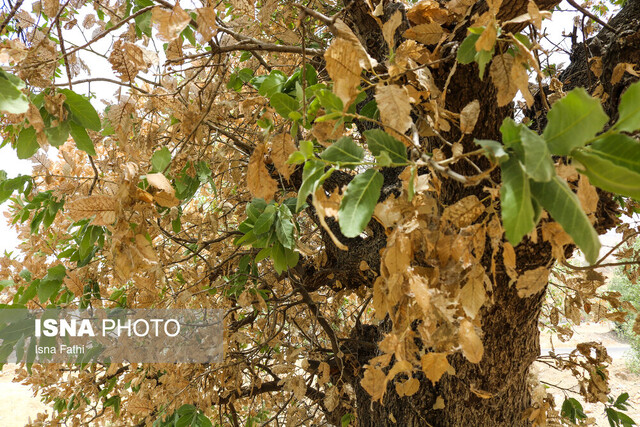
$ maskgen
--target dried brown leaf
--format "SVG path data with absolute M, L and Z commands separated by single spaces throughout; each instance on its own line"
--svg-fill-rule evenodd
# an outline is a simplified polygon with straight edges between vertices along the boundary
M 516 283 L 516 287 L 518 291 L 518 296 L 522 298 L 526 298 L 538 293 L 548 284 L 549 270 L 544 267 L 539 267 L 535 269 L 526 271 L 523 275 L 519 277 Z
M 370 366 L 368 366 L 361 381 L 361 386 L 370 394 L 373 401 L 381 401 L 384 395 L 386 388 L 387 384 L 386 375 L 381 369 Z
M 275 166 L 279 172 L 285 179 L 289 179 L 295 168 L 295 165 L 289 164 L 286 162 L 291 154 L 296 151 L 295 145 L 289 133 L 285 133 L 276 134 L 271 140 L 271 158 Z
M 484 352 L 483 344 L 480 338 L 477 334 L 473 325 L 469 320 L 463 319 L 460 324 L 459 331 L 459 340 L 464 356 L 472 363 L 479 363 L 482 359 Z
M 67 204 L 66 207 L 69 216 L 75 221 L 95 216 L 91 223 L 94 225 L 104 226 L 113 224 L 116 219 L 117 202 L 115 198 L 111 196 L 101 195 L 95 195 L 79 199 Z
M 197 31 L 199 32 L 202 37 L 202 41 L 206 43 L 210 41 L 213 36 L 217 33 L 217 25 L 215 19 L 217 15 L 214 7 L 205 7 L 196 9 L 197 17 L 196 21 L 198 25 Z
M 453 205 L 446 208 L 445 209 L 442 216 L 443 220 L 447 220 L 457 227 L 462 228 L 466 227 L 472 224 L 485 210 L 484 206 L 477 197 L 472 195 L 473 196 L 468 196 L 460 200 Z
M 177 2 L 172 10 L 168 10 L 163 7 L 158 6 L 153 8 L 152 13 L 152 21 L 157 25 L 158 37 L 164 41 L 169 42 L 177 38 L 184 29 L 189 23 L 191 18 L 181 7 L 179 2 Z
M 480 109 L 480 105 L 478 100 L 472 101 L 464 107 L 460 114 L 460 128 L 463 133 L 468 134 L 472 133 L 478 119 Z
M 498 90 L 497 97 L 498 106 L 503 106 L 509 104 L 513 99 L 517 91 L 517 87 L 511 78 L 511 71 L 514 65 L 514 58 L 510 54 L 506 53 L 505 54 L 497 55 L 492 60 L 489 72 L 496 89 Z
M 402 14 L 400 11 L 396 11 L 387 22 L 383 25 L 383 35 L 386 42 L 389 47 L 389 49 L 393 49 L 395 46 L 395 33 L 398 27 L 402 21 Z
M 406 38 L 415 40 L 423 44 L 428 45 L 437 44 L 445 33 L 445 31 L 439 23 L 431 22 L 412 27 L 404 32 L 403 36 Z
M 413 122 L 410 114 L 412 109 L 408 95 L 405 89 L 397 85 L 377 85 L 375 97 L 380 113 L 381 120 L 383 124 L 401 133 L 407 132 Z
M 465 313 L 469 318 L 474 319 L 485 302 L 487 297 L 482 277 L 477 277 L 467 282 L 460 292 L 459 296 L 459 300 Z
M 448 362 L 446 353 L 426 353 L 421 358 L 421 362 L 422 370 L 430 381 L 434 384 L 441 378 L 444 373 L 448 373 L 451 375 L 455 375 L 455 370 Z
M 265 145 L 261 143 L 257 145 L 250 158 L 247 173 L 247 186 L 252 195 L 257 198 L 262 198 L 267 201 L 272 200 L 278 187 L 277 181 L 274 180 L 270 175 L 266 167 L 264 159 L 265 149 Z

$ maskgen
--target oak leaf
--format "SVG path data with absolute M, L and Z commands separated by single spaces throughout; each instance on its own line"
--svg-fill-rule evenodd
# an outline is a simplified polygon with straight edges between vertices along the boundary
M 539 267 L 533 270 L 529 270 L 519 277 L 516 283 L 516 287 L 518 291 L 518 296 L 522 298 L 527 298 L 541 291 L 546 286 L 548 282 L 549 270 L 544 267 Z
M 412 27 L 404 32 L 403 35 L 406 38 L 415 40 L 425 45 L 430 45 L 437 44 L 445 33 L 445 31 L 439 23 L 431 22 Z
M 114 224 L 116 217 L 117 203 L 115 197 L 104 195 L 95 195 L 79 199 L 67 204 L 66 208 L 71 219 L 75 221 L 82 219 L 89 218 L 95 215 L 94 219 L 91 222 L 91 224 L 101 226 Z
M 460 114 L 460 129 L 464 134 L 468 134 L 472 133 L 478 119 L 479 114 L 480 110 L 480 105 L 478 100 L 474 100 L 467 104 L 463 109 Z
M 446 353 L 426 353 L 421 358 L 421 363 L 422 369 L 428 379 L 434 384 L 441 378 L 444 373 L 448 373 L 451 375 L 455 375 L 455 370 L 448 362 Z
M 386 42 L 389 47 L 389 49 L 393 49 L 395 46 L 395 33 L 398 27 L 402 21 L 402 14 L 400 11 L 396 11 L 387 22 L 383 25 L 383 35 Z
M 285 133 L 276 134 L 271 140 L 271 158 L 276 168 L 285 179 L 289 179 L 295 168 L 295 165 L 286 163 L 289 157 L 296 149 L 294 142 L 289 133 Z
M 486 293 L 484 284 L 480 279 L 483 277 L 479 277 L 468 281 L 466 285 L 462 289 L 459 295 L 459 300 L 465 313 L 469 318 L 474 319 L 480 309 L 484 304 L 486 300 Z
M 161 191 L 165 191 L 169 193 L 176 193 L 168 179 L 161 173 L 150 173 L 152 174 L 147 174 L 146 178 L 150 186 L 157 189 Z
M 468 196 L 460 200 L 453 205 L 446 207 L 442 216 L 443 220 L 447 220 L 457 227 L 459 228 L 463 228 L 473 223 L 485 210 L 484 206 L 477 197 L 472 195 L 473 196 Z
M 463 319 L 460 324 L 459 333 L 459 340 L 464 356 L 472 363 L 479 363 L 483 356 L 484 350 L 482 342 L 477 334 L 473 325 L 469 320 Z
M 489 72 L 493 82 L 498 92 L 497 97 L 498 106 L 503 106 L 509 104 L 513 99 L 517 91 L 517 87 L 515 83 L 511 78 L 511 71 L 514 65 L 514 57 L 506 52 L 505 54 L 497 55 L 492 60 Z
M 177 38 L 189 23 L 191 19 L 189 15 L 182 9 L 179 2 L 177 2 L 172 10 L 168 10 L 163 7 L 158 6 L 153 8 L 152 13 L 152 21 L 157 24 L 158 36 L 164 41 L 169 42 Z
M 256 146 L 250 158 L 247 173 L 247 186 L 252 195 L 257 198 L 262 198 L 267 201 L 272 200 L 278 187 L 277 183 L 270 175 L 266 167 L 264 159 L 265 149 L 265 145 L 261 143 Z
M 405 89 L 397 85 L 377 85 L 375 97 L 380 113 L 381 120 L 383 124 L 401 133 L 405 133 L 410 127 L 413 122 L 411 115 L 411 104 L 407 93 Z
M 216 24 L 215 19 L 217 15 L 214 7 L 205 7 L 196 9 L 197 17 L 196 21 L 198 25 L 197 31 L 199 32 L 202 37 L 202 41 L 206 43 L 209 42 L 216 33 L 218 28 Z
M 360 83 L 360 76 L 363 70 L 369 70 L 376 66 L 377 62 L 369 56 L 358 39 L 344 22 L 339 19 L 333 24 L 337 32 L 338 36 L 326 51 L 324 55 L 327 71 L 334 82 L 334 86 L 333 91 L 343 102 L 344 107 L 347 107 L 358 92 L 357 88 Z
M 396 391 L 400 397 L 407 396 L 411 396 L 419 390 L 420 386 L 420 381 L 412 377 L 407 380 L 403 382 L 396 382 L 395 385 Z
M 387 384 L 386 375 L 381 369 L 370 366 L 365 370 L 363 377 L 361 381 L 361 386 L 370 394 L 373 401 L 381 401 L 384 395 L 386 388 Z

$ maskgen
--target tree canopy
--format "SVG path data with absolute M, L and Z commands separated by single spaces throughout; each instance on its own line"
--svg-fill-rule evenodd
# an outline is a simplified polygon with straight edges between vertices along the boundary
M 0 135 L 21 159 L 31 159 L 34 165 L 30 175 L 11 177 L 0 171 L 0 202 L 9 201 L 9 219 L 20 233 L 20 251 L 0 258 L 2 309 L 47 307 L 218 308 L 225 310 L 224 361 L 218 364 L 25 364 L 24 376 L 54 408 L 45 425 L 92 425 L 97 424 L 173 426 L 244 425 L 541 425 L 578 422 L 585 418 L 580 401 L 602 402 L 612 424 L 630 426 L 625 395 L 610 396 L 607 349 L 597 343 L 582 343 L 568 358 L 552 355 L 550 363 L 577 375 L 581 396 L 556 403 L 528 370 L 539 354 L 539 321 L 543 321 L 565 338 L 572 333 L 566 322 L 580 323 L 581 310 L 602 319 L 619 320 L 636 311 L 616 293 L 605 291 L 599 235 L 616 226 L 627 242 L 640 232 L 619 217 L 637 212 L 640 195 L 640 52 L 637 29 L 640 1 L 590 5 L 596 14 L 570 1 L 580 14 L 572 35 L 568 66 L 555 65 L 552 53 L 562 48 L 542 31 L 558 0 L 467 0 L 403 2 L 351 0 L 337 2 L 111 0 L 97 2 L 44 0 L 31 4 L 7 1 L 0 17 Z M 635 281 L 636 249 L 620 245 L 620 255 Z M 563 300 L 557 307 L 544 304 L 548 286 L 562 286 Z M 11 353 L 23 337 L 3 340 L 0 352 Z M 567 262 L 578 249 L 590 267 Z M 616 15 L 606 23 L 608 7 L 616 7 Z

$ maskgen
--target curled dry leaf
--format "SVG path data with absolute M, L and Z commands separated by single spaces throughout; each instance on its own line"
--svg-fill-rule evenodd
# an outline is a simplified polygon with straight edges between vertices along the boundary
M 158 35 L 160 39 L 169 42 L 177 38 L 184 29 L 189 23 L 191 19 L 189 15 L 182 9 L 179 2 L 177 2 L 171 11 L 159 6 L 152 9 L 152 21 L 157 25 Z
M 459 295 L 459 300 L 465 313 L 469 318 L 474 319 L 482 306 L 483 306 L 486 300 L 486 293 L 482 277 L 478 277 L 468 281 L 462 289 Z
M 405 89 L 397 85 L 377 85 L 375 97 L 380 113 L 381 120 L 383 124 L 401 133 L 405 133 L 410 127 L 413 122 L 410 114 L 412 107 L 407 93 Z
M 117 202 L 115 198 L 111 196 L 101 195 L 95 195 L 79 199 L 67 204 L 66 208 L 70 217 L 75 221 L 95 216 L 90 224 L 102 226 L 114 224 L 116 218 Z
M 361 44 L 359 40 L 345 23 L 338 19 L 334 25 L 338 36 L 324 54 L 327 71 L 334 82 L 333 92 L 342 100 L 344 107 L 347 107 L 358 92 L 357 88 L 360 83 L 360 76 L 363 70 L 371 69 L 377 65 L 377 61 L 370 57 Z
M 295 145 L 289 133 L 281 133 L 274 136 L 271 140 L 271 158 L 278 171 L 285 179 L 289 179 L 295 168 L 295 165 L 289 164 L 286 162 L 291 154 L 296 151 Z
M 503 242 L 503 251 L 502 253 L 503 257 L 503 261 L 506 271 L 508 275 L 511 279 L 517 279 L 517 273 L 515 269 L 516 265 L 516 254 L 514 249 L 512 245 L 508 242 Z
M 458 228 L 463 228 L 472 224 L 485 210 L 484 206 L 477 197 L 472 195 L 473 196 L 468 196 L 460 200 L 453 205 L 446 207 L 441 218 L 450 222 Z
M 197 22 L 198 26 L 197 30 L 202 37 L 204 43 L 209 42 L 214 35 L 216 34 L 217 30 L 217 26 L 215 20 L 216 16 L 216 12 L 214 7 L 205 7 L 196 9 L 197 17 Z
M 175 191 L 166 177 L 161 173 L 154 173 L 150 174 L 147 174 L 146 178 L 150 186 L 157 189 L 161 191 L 165 191 L 169 193 L 175 192 Z
M 523 275 L 519 277 L 516 283 L 516 287 L 518 291 L 518 296 L 522 298 L 526 298 L 538 293 L 546 286 L 548 282 L 549 270 L 544 267 L 539 267 L 535 269 L 526 271 Z
M 403 37 L 415 40 L 425 45 L 430 45 L 437 44 L 440 40 L 445 32 L 443 28 L 438 24 L 434 22 L 430 22 L 412 27 L 404 32 Z
M 482 342 L 480 338 L 477 334 L 473 325 L 469 320 L 463 319 L 460 324 L 459 331 L 459 341 L 464 355 L 471 363 L 479 363 L 483 356 L 484 350 Z
M 466 134 L 470 134 L 473 130 L 475 126 L 478 119 L 480 109 L 480 105 L 478 100 L 474 100 L 468 104 L 464 107 L 460 114 L 460 128 L 462 132 Z
M 364 373 L 361 383 L 362 387 L 368 392 L 371 397 L 373 401 L 381 401 L 384 395 L 386 388 L 387 384 L 386 375 L 381 369 L 370 366 L 368 366 Z
M 640 76 L 634 69 L 635 65 L 631 63 L 618 63 L 614 68 L 612 72 L 611 81 L 612 84 L 616 84 L 620 82 L 625 73 L 625 72 L 630 74 L 636 77 Z
M 422 370 L 430 381 L 434 384 L 439 381 L 443 374 L 447 373 L 451 375 L 455 375 L 455 370 L 448 362 L 446 353 L 426 353 L 421 358 L 421 362 Z
M 278 187 L 277 183 L 270 175 L 268 171 L 264 160 L 265 146 L 264 144 L 258 144 L 254 150 L 250 158 L 247 173 L 247 186 L 252 195 L 257 198 L 262 198 L 267 201 L 272 200 Z
M 587 215 L 589 215 L 596 212 L 599 199 L 597 192 L 594 186 L 590 184 L 588 177 L 584 175 L 580 175 L 580 179 L 578 185 L 577 195 L 583 209 Z M 595 217 L 590 216 L 590 220 L 595 221 Z
M 386 42 L 390 49 L 393 49 L 395 46 L 395 33 L 398 27 L 402 21 L 402 14 L 400 11 L 396 11 L 387 22 L 383 25 L 383 35 Z

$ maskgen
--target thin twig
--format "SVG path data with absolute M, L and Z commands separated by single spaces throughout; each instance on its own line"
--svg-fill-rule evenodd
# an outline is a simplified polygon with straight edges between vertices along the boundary
M 619 31 L 603 21 L 595 15 L 590 12 L 581 6 L 577 4 L 574 0 L 567 0 L 567 2 L 585 15 L 602 25 L 602 26 L 617 35 Z
M 73 90 L 72 85 L 71 78 L 72 80 L 71 70 L 67 58 L 65 46 L 62 32 L 60 22 L 58 19 L 55 24 L 57 29 L 58 39 L 59 37 L 60 48 L 68 79 L 68 85 L 70 90 Z
M 21 6 L 24 0 L 18 0 L 9 13 L 2 23 L 0 25 L 0 35 L 4 29 L 9 22 L 14 16 L 16 14 L 18 10 Z
M 93 169 L 94 173 L 93 181 L 89 190 L 88 195 L 91 196 L 95 186 L 98 180 L 99 174 L 98 170 L 91 155 L 88 155 L 90 163 Z

